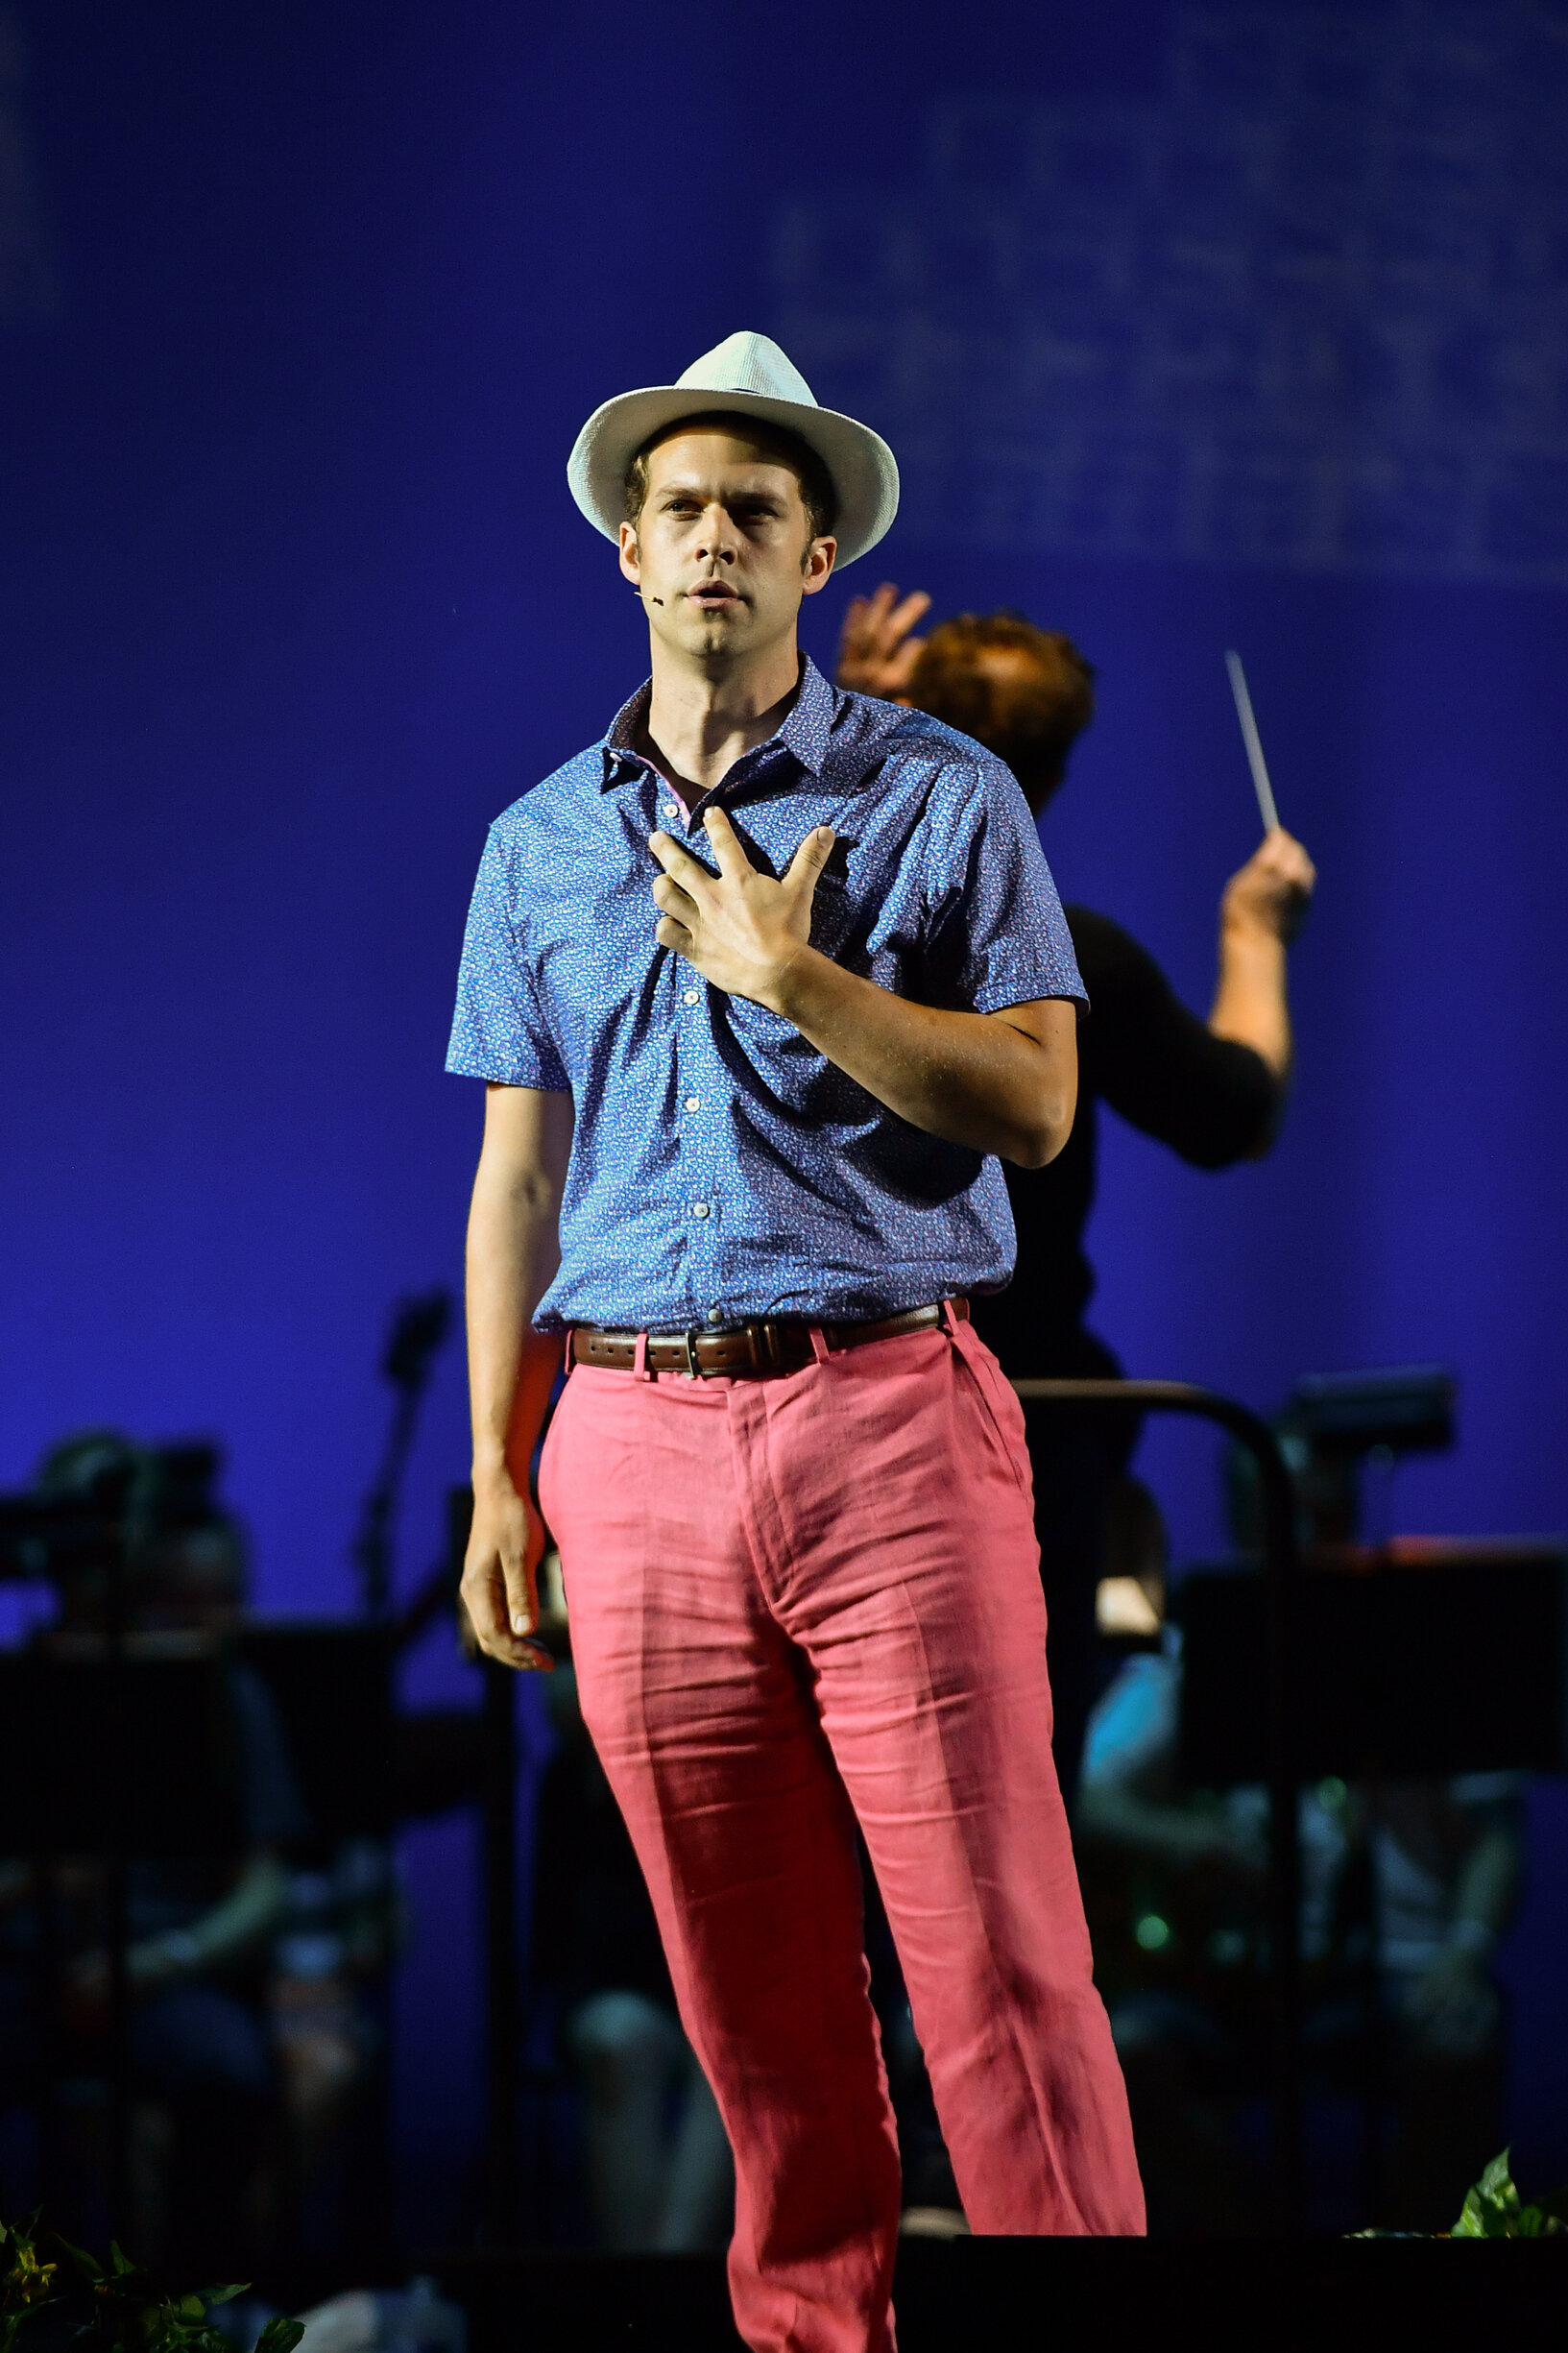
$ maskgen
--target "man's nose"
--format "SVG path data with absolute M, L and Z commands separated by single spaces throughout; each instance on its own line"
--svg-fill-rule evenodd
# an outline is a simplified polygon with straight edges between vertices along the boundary
M 734 561 L 736 550 L 737 534 L 726 509 L 715 500 L 704 510 L 695 552 L 704 560 Z

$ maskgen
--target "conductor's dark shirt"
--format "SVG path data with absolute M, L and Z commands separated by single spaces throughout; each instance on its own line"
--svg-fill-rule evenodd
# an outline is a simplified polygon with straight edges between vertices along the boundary
M 1162 1141 L 1195 1167 L 1218 1169 L 1266 1149 L 1280 1108 L 1281 1087 L 1261 1056 L 1244 1045 L 1217 1038 L 1178 998 L 1151 956 L 1113 920 L 1079 906 L 1064 909 L 1091 1009 L 1079 1028 L 1079 1102 L 1071 1140 L 1053 1162 L 1038 1171 L 1003 1164 L 1017 1233 L 1017 1272 L 1005 1291 L 971 1301 L 976 1325 L 1012 1377 L 1079 1377 L 1119 1371 L 1109 1350 L 1082 1328 L 1096 1278 L 1083 1249 L 1083 1233 L 1096 1190 L 1098 1106 L 1101 1100 L 1138 1129 Z

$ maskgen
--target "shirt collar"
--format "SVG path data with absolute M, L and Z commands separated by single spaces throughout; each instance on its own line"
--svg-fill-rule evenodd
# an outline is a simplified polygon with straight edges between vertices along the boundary
M 726 785 L 740 771 L 761 766 L 779 750 L 788 753 L 805 772 L 820 782 L 826 762 L 837 699 L 834 690 L 808 656 L 804 656 L 801 686 L 785 718 L 774 736 L 745 753 L 724 780 Z M 644 720 L 651 698 L 651 679 L 644 682 L 617 713 L 601 742 L 604 769 L 601 788 L 610 789 L 632 769 L 646 764 L 635 747 L 639 729 Z

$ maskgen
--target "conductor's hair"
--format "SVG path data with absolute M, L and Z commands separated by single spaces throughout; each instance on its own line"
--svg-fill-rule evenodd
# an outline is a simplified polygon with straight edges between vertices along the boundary
M 1011 764 L 1036 809 L 1064 776 L 1070 747 L 1094 716 L 1094 668 L 1065 633 L 1041 629 L 1021 614 L 1006 608 L 986 616 L 961 614 L 933 628 L 924 645 L 907 691 L 911 704 L 980 741 Z

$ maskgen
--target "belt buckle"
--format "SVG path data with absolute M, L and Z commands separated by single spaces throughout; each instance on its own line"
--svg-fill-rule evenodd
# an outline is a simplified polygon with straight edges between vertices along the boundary
M 688 1327 L 682 1336 L 686 1353 L 686 1371 L 691 1378 L 708 1378 L 697 1358 L 695 1343 L 699 1333 L 699 1327 Z

